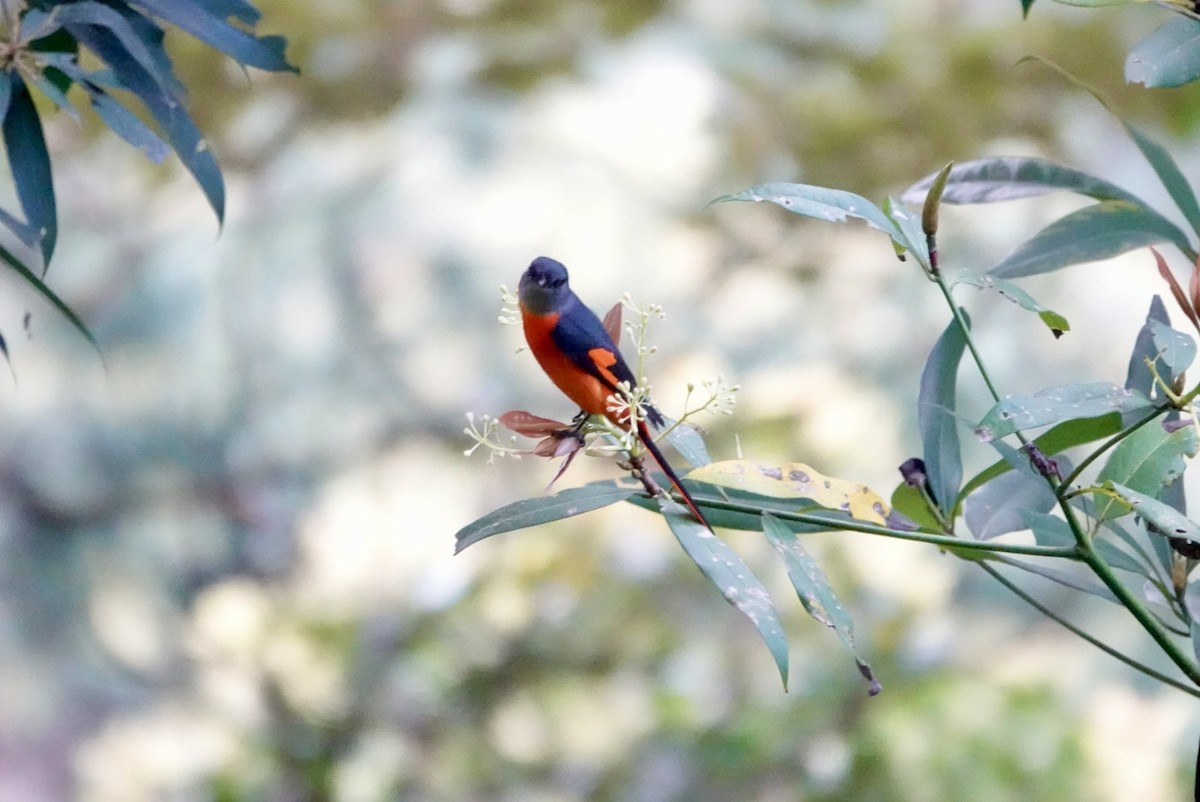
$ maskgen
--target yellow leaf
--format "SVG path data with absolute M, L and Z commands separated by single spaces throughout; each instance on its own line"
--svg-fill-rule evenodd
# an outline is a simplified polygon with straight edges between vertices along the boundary
M 886 525 L 886 517 L 891 511 L 883 498 L 862 484 L 825 476 L 804 463 L 790 463 L 780 466 L 764 466 L 745 460 L 729 460 L 710 464 L 689 472 L 687 478 L 714 485 L 732 488 L 767 497 L 784 499 L 799 498 L 809 499 L 823 507 L 847 512 L 855 519 Z

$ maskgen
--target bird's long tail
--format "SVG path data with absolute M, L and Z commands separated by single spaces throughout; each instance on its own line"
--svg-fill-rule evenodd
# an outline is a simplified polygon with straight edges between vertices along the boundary
M 679 494 L 694 517 L 712 532 L 712 527 L 701 512 L 688 491 L 683 486 L 679 478 L 656 445 L 645 420 L 638 420 L 638 432 L 641 440 L 670 481 L 673 487 Z

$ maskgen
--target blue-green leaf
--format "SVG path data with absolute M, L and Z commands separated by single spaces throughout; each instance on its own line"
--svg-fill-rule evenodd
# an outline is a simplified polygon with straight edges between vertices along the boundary
M 726 600 L 746 616 L 756 628 L 773 656 L 785 688 L 788 681 L 788 647 L 785 632 L 767 590 L 737 553 L 673 501 L 659 499 L 665 519 L 682 547 L 704 575 L 716 586 Z
M 1062 385 L 1045 389 L 1032 396 L 1010 395 L 993 407 L 976 428 L 975 433 L 981 440 L 988 441 L 1005 436 L 1019 430 L 1038 427 L 1070 419 L 1098 417 L 1116 411 L 1122 414 L 1151 409 L 1153 403 L 1140 392 L 1101 382 L 1102 383 Z
M 49 265 L 55 246 L 57 234 L 57 215 L 50 160 L 38 114 L 26 85 L 18 73 L 12 70 L 6 76 L 11 92 L 10 106 L 3 122 L 3 137 L 18 197 L 28 223 L 37 234 L 43 261 L 43 270 Z
M 805 610 L 818 622 L 834 630 L 843 643 L 853 656 L 860 673 L 870 682 L 869 694 L 873 696 L 882 691 L 882 686 L 870 667 L 858 654 L 855 642 L 853 621 L 849 613 L 836 595 L 822 569 L 804 548 L 796 534 L 779 520 L 765 513 L 762 517 L 763 531 L 772 546 L 783 558 L 791 581 Z
M 901 255 L 905 252 L 911 253 L 926 270 L 931 270 L 928 247 L 928 241 L 922 226 L 921 215 L 907 208 L 898 200 L 890 196 L 885 200 L 883 211 L 893 223 L 892 239 L 897 246 L 897 252 Z
M 1005 554 L 992 554 L 986 558 L 1003 563 L 1042 577 L 1063 586 L 1084 592 L 1115 603 L 1119 603 L 1113 593 L 1106 587 L 1084 576 L 1078 576 L 1038 562 L 1031 559 L 1013 557 Z
M 269 71 L 299 71 L 288 63 L 284 54 L 286 43 L 283 37 L 275 36 L 256 37 L 241 29 L 228 24 L 224 19 L 193 0 L 132 0 L 133 4 L 170 23 L 216 49 L 228 54 L 241 64 Z M 228 11 L 229 6 L 224 6 L 217 13 Z
M 929 483 L 938 506 L 946 514 L 952 514 L 962 477 L 962 467 L 956 408 L 957 376 L 966 341 L 956 322 L 952 322 L 943 333 L 931 351 L 921 376 L 918 403 L 918 423 L 923 446 L 923 456 Z
M 1025 527 L 1030 529 L 1039 545 L 1057 547 L 1072 547 L 1077 545 L 1077 540 L 1068 523 L 1061 518 L 1041 512 L 1027 511 L 1023 517 Z
M 1185 233 L 1170 221 L 1147 207 L 1126 200 L 1109 200 L 1085 207 L 1061 218 L 1021 245 L 987 272 L 1001 278 L 1013 278 L 1050 272 L 1070 265 L 1107 259 L 1138 248 L 1164 241 L 1172 242 L 1185 253 L 1191 253 L 1191 246 Z
M 1073 168 L 1044 159 L 1028 157 L 993 157 L 956 164 L 951 171 L 942 199 L 944 203 L 965 204 L 997 202 L 1036 196 L 1055 191 L 1070 191 L 1099 200 L 1124 200 L 1140 203 L 1137 197 L 1111 182 Z M 937 174 L 931 174 L 905 190 L 902 199 L 910 203 L 919 203 L 924 197 Z
M 140 150 L 155 163 L 162 163 L 168 152 L 167 146 L 157 134 L 143 123 L 141 119 L 116 101 L 99 87 L 86 83 L 82 85 L 87 92 L 93 108 L 112 131 Z
M 561 519 L 571 517 L 625 500 L 638 491 L 636 487 L 618 485 L 612 482 L 603 482 L 564 490 L 551 496 L 528 499 L 515 502 L 486 515 L 463 528 L 456 535 L 456 553 L 479 541 L 500 533 L 526 528 Z
M 1170 384 L 1177 377 L 1183 374 L 1196 358 L 1196 344 L 1194 339 L 1187 334 L 1176 330 L 1166 324 L 1151 320 L 1146 323 L 1150 330 L 1155 352 L 1154 358 L 1166 368 L 1166 372 L 1159 370 L 1160 376 Z
M 1121 498 L 1131 509 L 1154 527 L 1148 531 L 1165 536 L 1178 537 L 1200 542 L 1200 526 L 1188 519 L 1183 513 L 1164 502 L 1115 482 L 1105 482 L 1104 487 Z
M 1001 475 L 984 485 L 965 499 L 963 508 L 964 518 L 972 534 L 978 539 L 986 540 L 1010 532 L 1022 530 L 1029 527 L 1025 515 L 1031 513 L 1045 513 L 1052 509 L 1056 500 L 1054 493 L 1047 481 L 1041 476 L 1025 470 L 1016 470 Z
M 1121 430 L 1121 416 L 1115 412 L 1101 417 L 1069 420 L 1062 422 L 1038 437 L 1033 442 L 1042 454 L 1051 457 L 1069 448 L 1096 441 L 1114 434 Z M 1000 459 L 965 483 L 960 493 L 960 499 L 1013 467 L 1007 459 Z
M 1200 21 L 1182 16 L 1174 16 L 1148 36 L 1133 46 L 1127 55 L 1125 66 L 1125 80 L 1130 83 L 1139 83 L 1151 88 L 1160 87 L 1176 87 L 1200 78 Z
M 755 186 L 736 194 L 725 195 L 714 199 L 711 203 L 734 201 L 772 202 L 787 210 L 800 215 L 831 222 L 843 222 L 852 217 L 860 219 L 890 236 L 895 234 L 894 226 L 877 206 L 862 196 L 843 190 L 793 183 L 769 183 Z
M 1122 121 L 1126 130 L 1153 169 L 1179 209 L 1192 227 L 1193 231 L 1200 232 L 1200 206 L 1191 185 L 1183 174 L 1174 159 L 1167 150 L 1132 124 Z
M 118 39 L 106 29 L 94 27 L 86 44 L 108 63 L 124 86 L 137 95 L 158 124 L 183 164 L 192 174 L 204 192 L 219 220 L 223 220 L 224 206 L 224 183 L 218 164 L 201 133 L 185 110 L 180 99 L 164 91 L 153 75 L 139 62 L 128 55 Z
M 950 281 L 951 285 L 963 284 L 981 289 L 994 291 L 1025 309 L 1036 313 L 1042 321 L 1056 337 L 1071 329 L 1065 317 L 1039 304 L 1035 299 L 1022 289 L 1014 284 L 989 274 L 977 274 L 964 270 L 954 274 Z
M 1154 295 L 1145 322 L 1137 337 L 1128 365 L 1125 387 L 1130 390 L 1135 390 L 1150 398 L 1155 391 L 1153 375 L 1145 359 L 1153 361 L 1157 356 L 1158 348 L 1155 342 L 1152 325 L 1156 323 L 1169 326 L 1169 318 L 1164 304 L 1159 296 Z
M 694 467 L 700 467 L 711 463 L 703 437 L 695 427 L 685 423 L 674 427 L 665 438 L 688 463 Z M 668 420 L 666 425 L 673 426 L 675 422 Z

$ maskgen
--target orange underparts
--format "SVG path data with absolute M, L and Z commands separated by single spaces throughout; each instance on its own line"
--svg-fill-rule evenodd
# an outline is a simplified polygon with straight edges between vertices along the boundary
M 535 315 L 524 313 L 522 317 L 526 339 L 534 356 L 544 371 L 562 392 L 589 414 L 602 414 L 620 425 L 627 418 L 627 414 L 618 419 L 608 408 L 613 391 L 597 378 L 581 368 L 559 349 L 552 339 L 551 333 L 557 324 L 559 317 L 558 313 Z M 603 376 L 615 385 L 618 381 L 609 369 L 617 360 L 617 355 L 605 348 L 593 348 L 587 354 Z

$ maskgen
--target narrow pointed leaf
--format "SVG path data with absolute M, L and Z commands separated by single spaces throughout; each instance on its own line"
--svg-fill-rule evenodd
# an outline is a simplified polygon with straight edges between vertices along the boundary
M 1200 232 L 1200 205 L 1190 184 L 1169 152 L 1161 145 L 1132 124 L 1122 121 L 1126 130 L 1155 172 L 1175 203 L 1195 232 Z M 1200 24 L 1192 20 L 1194 25 Z
M 791 183 L 769 183 L 755 186 L 736 194 L 725 195 L 714 199 L 711 203 L 734 201 L 770 202 L 796 214 L 830 222 L 843 222 L 852 217 L 860 219 L 891 237 L 894 233 L 894 226 L 877 206 L 862 196 L 847 191 L 810 185 Z
M 918 422 L 929 485 L 939 508 L 946 514 L 951 514 L 962 479 L 961 451 L 956 410 L 957 376 L 966 341 L 956 322 L 951 322 L 940 337 L 928 357 L 921 376 L 918 403 Z
M 1147 578 L 1153 578 L 1152 573 L 1149 569 L 1123 550 L 1108 540 L 1097 540 L 1094 544 L 1095 551 L 1109 566 L 1134 573 Z
M 180 99 L 164 91 L 152 75 L 139 63 L 127 55 L 119 41 L 107 30 L 96 28 L 91 32 L 88 45 L 111 66 L 119 80 L 140 99 L 161 129 L 183 164 L 192 174 L 208 199 L 219 221 L 223 221 L 225 194 L 223 178 L 216 160 L 199 130 L 188 114 Z
M 284 54 L 286 40 L 278 36 L 257 37 L 229 24 L 224 20 L 193 0 L 132 0 L 133 4 L 174 25 L 214 48 L 229 55 L 241 64 L 269 71 L 299 71 L 288 63 Z
M 12 70 L 6 77 L 10 84 L 11 100 L 2 127 L 5 146 L 18 197 L 27 222 L 37 234 L 44 267 L 49 265 L 54 250 L 57 234 L 57 215 L 50 160 L 38 114 L 28 89 L 19 74 Z
M 1147 410 L 1153 407 L 1152 402 L 1141 393 L 1108 383 L 1092 383 L 1055 386 L 1041 391 L 1032 396 L 1018 395 L 1008 396 L 992 408 L 975 430 L 977 436 L 986 441 L 1006 436 L 1018 430 L 1038 427 L 1070 419 L 1097 417 L 1113 412 L 1126 413 Z
M 171 61 L 164 47 L 164 32 L 158 25 L 132 8 L 122 5 L 111 5 L 93 0 L 84 0 L 58 6 L 55 12 L 57 20 L 77 41 L 94 52 L 114 67 L 114 57 L 118 56 L 117 61 L 130 60 L 139 65 L 149 79 L 156 83 L 162 93 L 171 96 L 182 96 L 184 90 L 174 73 Z
M 90 98 L 92 107 L 113 132 L 142 152 L 152 161 L 157 164 L 164 160 L 169 151 L 165 142 L 138 117 L 116 101 L 107 93 L 92 85 L 83 85 Z
M 951 280 L 952 285 L 961 284 L 995 292 L 1025 309 L 1036 313 L 1042 321 L 1056 337 L 1071 329 L 1066 317 L 1044 307 L 1025 291 L 1014 284 L 989 274 L 976 274 L 965 270 L 955 274 Z
M 99 344 L 90 330 L 68 305 L 52 290 L 46 285 L 42 279 L 5 248 L 0 247 L 0 258 L 18 273 L 64 316 L 67 320 L 96 350 L 100 352 Z
M 767 590 L 737 553 L 673 501 L 662 499 L 661 504 L 665 519 L 683 549 L 709 581 L 713 583 L 728 602 L 746 616 L 757 629 L 775 661 L 785 689 L 788 681 L 788 646 L 784 630 Z
M 1115 200 L 1100 202 L 1067 215 L 1043 229 L 1008 255 L 987 272 L 993 276 L 1008 279 L 1045 273 L 1076 264 L 1104 260 L 1138 248 L 1165 241 L 1173 243 L 1184 253 L 1191 253 L 1192 249 L 1186 234 L 1171 222 L 1149 208 L 1128 201 Z
M 835 593 L 822 569 L 804 548 L 796 534 L 777 519 L 767 513 L 762 516 L 763 532 L 772 546 L 783 559 L 792 583 L 805 610 L 817 621 L 833 630 L 852 655 L 860 672 L 870 683 L 869 694 L 873 696 L 882 691 L 882 686 L 870 667 L 859 655 L 855 642 L 853 621 L 850 615 Z
M 1128 83 L 1138 83 L 1150 88 L 1163 87 L 1178 87 L 1200 77 L 1200 21 L 1182 16 L 1174 16 L 1148 36 L 1133 46 L 1128 53 L 1125 64 L 1125 78 Z
M 1115 603 L 1119 603 L 1111 591 L 1106 587 L 1083 576 L 1078 576 L 1041 563 L 1035 562 L 1033 558 L 1020 558 L 1002 554 L 988 555 L 989 559 L 1009 565 L 1039 576 L 1066 587 L 1084 592 Z
M 958 164 L 952 169 L 942 199 L 942 203 L 967 204 L 998 202 L 1035 196 L 1057 191 L 1069 191 L 1099 200 L 1124 200 L 1140 203 L 1137 197 L 1118 186 L 1096 176 L 1045 159 L 1025 157 L 992 157 Z M 924 197 L 937 174 L 933 174 L 914 184 L 904 191 L 902 199 L 909 203 L 917 203 Z
M 522 529 L 553 521 L 571 517 L 622 501 L 635 494 L 638 489 L 632 486 L 621 486 L 610 481 L 564 490 L 552 496 L 521 500 L 508 505 L 486 515 L 463 528 L 456 535 L 456 553 L 479 541 L 500 533 Z
M 1160 422 L 1152 422 L 1143 426 L 1118 444 L 1097 476 L 1098 483 L 1108 481 L 1157 498 L 1165 487 L 1180 479 L 1186 467 L 1185 459 L 1196 456 L 1199 444 L 1195 425 L 1189 424 L 1168 432 Z M 1100 521 L 1126 514 L 1131 510 L 1118 500 L 1102 497 L 1097 500 L 1094 516 Z

